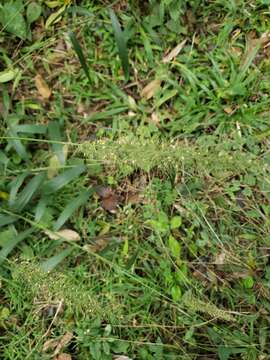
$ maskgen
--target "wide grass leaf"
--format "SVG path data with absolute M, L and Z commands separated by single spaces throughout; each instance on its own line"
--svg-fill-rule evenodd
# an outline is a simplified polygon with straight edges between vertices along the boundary
M 10 215 L 6 215 L 0 214 L 0 227 L 2 227 L 10 224 L 16 221 L 17 219 L 17 217 Z
M 69 33 L 69 37 L 75 52 L 76 52 L 77 55 L 81 65 L 90 83 L 91 81 L 89 71 L 83 51 L 81 46 L 74 32 L 70 31 Z
M 53 227 L 55 231 L 59 230 L 61 227 L 71 216 L 78 208 L 88 201 L 90 194 L 94 191 L 92 190 L 85 190 L 76 198 L 71 201 L 64 209 L 55 223 Z
M 2 248 L 0 252 L 0 264 L 5 260 L 10 253 L 17 245 L 31 234 L 34 230 L 34 228 L 31 228 L 24 231 L 18 234 L 14 226 L 11 226 L 9 229 L 4 231 L 0 233 L 0 247 Z
M 26 178 L 29 174 L 29 172 L 27 171 L 17 176 L 10 184 L 9 204 L 11 206 L 13 205 L 16 199 L 17 194 L 19 190 Z
M 69 255 L 70 255 L 74 248 L 70 247 L 64 250 L 52 257 L 45 261 L 40 264 L 41 269 L 47 272 L 51 271 L 61 262 Z
M 63 166 L 65 163 L 65 154 L 63 149 L 64 147 L 62 143 L 59 143 L 63 140 L 62 138 L 60 125 L 58 122 L 54 121 L 53 121 L 49 123 L 48 130 L 50 140 L 55 141 L 52 144 L 53 151 L 59 160 L 59 161 Z
M 30 201 L 34 195 L 38 190 L 40 190 L 41 185 L 45 178 L 45 173 L 43 172 L 33 177 L 20 193 L 19 193 L 16 201 L 13 205 L 13 208 L 18 211 L 22 211 L 24 208 Z
M 86 169 L 87 168 L 83 165 L 79 165 L 65 171 L 61 174 L 54 178 L 50 180 L 44 185 L 43 190 L 43 194 L 48 194 L 53 193 L 59 190 L 70 182 L 82 174 Z
M 110 7 L 109 12 L 109 14 L 111 19 L 112 27 L 113 27 L 116 44 L 117 44 L 118 52 L 122 65 L 126 81 L 127 80 L 129 79 L 129 66 L 128 53 L 126 41 L 123 31 L 122 32 L 121 27 L 117 17 L 114 11 Z

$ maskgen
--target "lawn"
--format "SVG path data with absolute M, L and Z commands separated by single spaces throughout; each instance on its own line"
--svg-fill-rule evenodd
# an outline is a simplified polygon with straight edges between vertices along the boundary
M 270 125 L 270 0 L 191 1 L 183 0 L 139 1 L 3 0 L 0 5 L 0 344 L 0 359 L 116 360 L 189 359 L 246 360 L 269 359 L 270 328 Z

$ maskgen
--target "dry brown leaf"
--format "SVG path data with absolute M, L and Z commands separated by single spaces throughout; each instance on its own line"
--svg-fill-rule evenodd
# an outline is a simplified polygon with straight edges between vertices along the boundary
M 61 351 L 70 341 L 73 337 L 73 333 L 71 332 L 66 332 L 63 336 L 58 342 L 54 352 L 53 355 L 53 356 L 57 356 Z
M 158 115 L 154 112 L 151 114 L 151 119 L 154 124 L 158 125 L 160 123 L 160 119 Z
M 92 253 L 96 253 L 101 251 L 106 248 L 109 242 L 110 238 L 108 237 L 100 237 L 102 238 L 98 238 L 93 244 L 88 244 L 83 246 L 83 249 L 88 252 Z
M 78 241 L 81 239 L 79 234 L 73 230 L 69 229 L 64 229 L 57 232 L 53 232 L 49 230 L 45 230 L 45 234 L 51 239 L 54 240 L 58 240 L 62 238 L 63 238 L 68 241 Z
M 141 92 L 141 97 L 143 97 L 147 100 L 148 100 L 154 96 L 154 95 L 159 89 L 161 85 L 161 80 L 157 79 L 156 79 L 152 81 L 143 88 Z
M 43 352 L 48 352 L 46 351 L 51 350 L 55 349 L 58 343 L 58 340 L 54 339 L 50 339 L 46 341 L 43 346 Z
M 214 264 L 217 265 L 224 265 L 226 256 L 226 253 L 222 252 L 223 253 L 218 254 L 215 259 Z
M 102 208 L 112 213 L 115 213 L 119 204 L 119 197 L 116 195 L 113 194 L 110 196 L 102 199 L 101 204 Z
M 47 84 L 40 74 L 39 74 L 35 76 L 35 84 L 39 93 L 40 94 L 42 98 L 46 100 L 50 98 L 51 94 L 52 93 L 50 88 L 49 88 Z
M 60 354 L 53 359 L 56 360 L 72 360 L 72 359 L 71 355 L 70 355 L 66 353 L 61 353 L 63 354 Z
M 228 115 L 232 114 L 233 110 L 231 107 L 225 107 L 224 110 L 224 112 L 228 114 Z
M 186 43 L 187 40 L 185 39 L 169 52 L 162 60 L 163 63 L 168 63 L 174 59 L 180 52 L 183 48 Z

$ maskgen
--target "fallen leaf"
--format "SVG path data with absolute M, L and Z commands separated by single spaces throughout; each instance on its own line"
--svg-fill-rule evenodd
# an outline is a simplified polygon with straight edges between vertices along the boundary
M 110 187 L 102 186 L 97 186 L 96 189 L 96 193 L 102 198 L 106 198 L 112 195 L 112 189 Z
M 57 232 L 53 232 L 49 230 L 45 230 L 45 234 L 51 239 L 54 240 L 58 240 L 62 238 L 63 238 L 68 241 L 78 241 L 81 239 L 79 234 L 73 230 L 69 229 L 64 229 Z
M 162 60 L 163 63 L 168 63 L 174 59 L 180 52 L 183 48 L 186 43 L 187 40 L 186 39 L 184 40 L 169 52 Z
M 224 112 L 230 115 L 231 113 L 232 115 L 233 109 L 230 107 L 225 107 L 224 110 Z
M 151 119 L 154 124 L 158 125 L 160 123 L 160 119 L 158 115 L 154 112 L 151 114 Z
M 158 79 L 156 79 L 152 81 L 143 88 L 141 92 L 141 97 L 143 97 L 147 100 L 148 100 L 153 97 L 155 93 L 159 90 L 161 83 L 162 82 Z
M 35 84 L 38 91 L 42 98 L 46 100 L 50 98 L 51 94 L 51 91 L 47 84 L 40 74 L 39 74 L 35 76 Z
M 127 356 L 121 355 L 120 356 L 116 356 L 112 359 L 117 360 L 133 360 Z
M 72 359 L 71 355 L 70 355 L 66 353 L 61 353 L 63 354 L 59 354 L 56 358 L 55 356 L 54 360 L 72 360 Z
M 93 244 L 88 244 L 83 246 L 83 249 L 88 252 L 92 253 L 96 253 L 101 251 L 106 248 L 109 242 L 110 238 L 108 237 L 100 237 L 102 238 L 98 238 Z
M 112 194 L 112 195 L 106 198 L 102 199 L 101 204 L 102 208 L 112 213 L 115 213 L 117 208 L 119 204 L 119 197 L 116 195 Z
M 43 346 L 43 352 L 48 352 L 46 351 L 51 350 L 55 349 L 58 343 L 58 340 L 54 339 L 50 339 L 46 341 Z
M 71 332 L 66 332 L 63 336 L 58 342 L 54 352 L 53 355 L 54 356 L 58 355 L 61 351 L 70 341 L 73 337 L 73 333 Z
M 120 197 L 114 193 L 113 193 L 112 189 L 108 187 L 98 186 L 96 189 L 96 193 L 99 195 L 102 200 L 101 199 L 101 204 L 102 208 L 113 213 L 115 213 L 120 200 Z
M 224 265 L 226 256 L 226 253 L 222 252 L 223 253 L 218 254 L 215 259 L 214 264 L 217 265 Z

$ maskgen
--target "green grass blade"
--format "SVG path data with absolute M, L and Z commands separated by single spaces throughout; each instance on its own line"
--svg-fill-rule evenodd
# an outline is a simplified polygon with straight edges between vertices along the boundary
M 8 215 L 4 215 L 0 214 L 0 227 L 2 227 L 10 224 L 16 221 L 17 219 L 16 217 Z
M 48 202 L 48 197 L 41 197 L 41 199 L 39 201 L 35 211 L 35 221 L 38 222 L 40 221 L 46 210 L 46 209 Z
M 0 264 L 4 261 L 13 249 L 22 241 L 34 231 L 34 228 L 32 228 L 28 229 L 23 232 L 18 234 L 14 226 L 11 226 L 9 229 L 4 231 L 0 233 L 0 247 L 2 248 L 0 252 Z
M 45 178 L 45 173 L 43 172 L 33 177 L 25 187 L 19 194 L 17 198 L 16 203 L 14 203 L 13 208 L 18 211 L 22 211 L 24 208 L 30 201 L 34 195 L 40 188 L 41 185 Z
M 61 227 L 71 216 L 79 207 L 88 201 L 90 194 L 94 191 L 88 190 L 86 190 L 83 192 L 76 198 L 67 205 L 64 209 L 55 223 L 53 227 L 55 231 L 59 230 Z
M 64 148 L 63 144 L 59 143 L 60 142 L 63 140 L 61 135 L 61 131 L 59 123 L 55 121 L 51 121 L 48 127 L 49 139 L 53 141 L 57 141 L 54 143 L 52 143 L 52 147 L 53 151 L 56 155 L 59 160 L 60 164 L 63 165 L 65 164 L 65 159 Z
M 52 257 L 45 261 L 40 264 L 41 269 L 46 272 L 52 271 L 57 265 L 61 262 L 69 255 L 70 255 L 74 248 L 70 247 L 64 250 Z
M 114 32 L 115 39 L 117 46 L 119 55 L 123 69 L 126 81 L 128 81 L 129 77 L 129 66 L 128 53 L 125 36 L 121 28 L 120 24 L 114 11 L 110 7 L 109 12 L 109 13 L 112 25 Z
M 68 34 L 73 47 L 77 55 L 81 65 L 90 83 L 91 83 L 91 81 L 89 73 L 89 69 L 87 65 L 85 57 L 83 53 L 82 48 L 74 32 L 70 31 L 69 34 Z
M 48 194 L 56 192 L 83 173 L 86 169 L 87 168 L 83 165 L 79 165 L 75 167 L 65 171 L 61 174 L 54 178 L 50 180 L 44 185 L 43 190 L 43 194 Z
M 38 124 L 23 124 L 21 125 L 14 125 L 13 129 L 18 133 L 22 133 L 37 134 L 46 134 L 47 130 L 47 126 L 46 125 Z
M 16 199 L 17 194 L 21 186 L 26 178 L 29 174 L 29 172 L 27 171 L 21 174 L 15 179 L 11 182 L 10 187 L 9 201 L 9 205 L 12 206 L 14 203 Z

